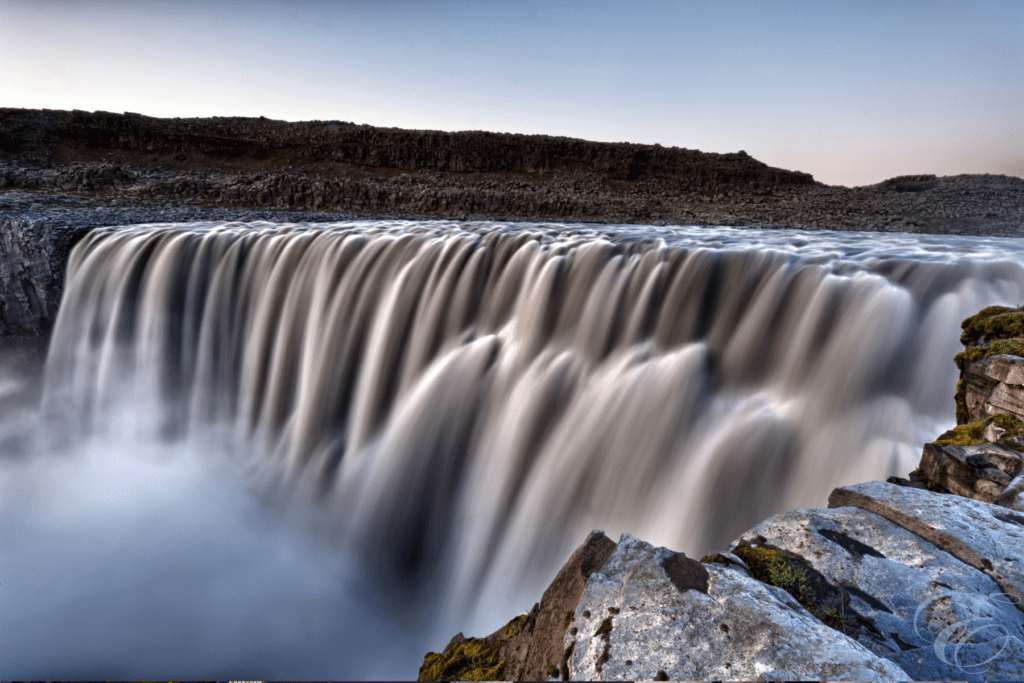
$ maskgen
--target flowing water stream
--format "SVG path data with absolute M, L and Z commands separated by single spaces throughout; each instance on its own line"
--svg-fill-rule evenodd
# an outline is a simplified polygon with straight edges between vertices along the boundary
M 915 467 L 923 443 L 952 425 L 960 321 L 986 305 L 1024 301 L 1023 247 L 1015 240 L 710 228 L 366 221 L 331 225 L 165 224 L 95 230 L 74 248 L 47 359 L 41 409 L 3 425 L 32 433 L 31 446 L 0 458 L 0 543 L 7 549 L 0 570 L 0 674 L 10 678 L 413 677 L 426 649 L 440 649 L 456 631 L 482 636 L 532 605 L 562 562 L 591 529 L 630 534 L 696 556 L 722 547 L 741 532 L 778 511 L 823 505 L 833 487 L 906 473 Z

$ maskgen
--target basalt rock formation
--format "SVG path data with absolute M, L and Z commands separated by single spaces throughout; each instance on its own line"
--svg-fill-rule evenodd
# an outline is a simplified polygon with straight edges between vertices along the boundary
M 87 232 L 88 228 L 82 227 L 54 230 L 38 222 L 17 218 L 0 217 L 0 335 L 15 333 L 39 334 L 48 330 L 55 317 L 63 289 L 65 267 L 71 246 Z
M 29 155 L 56 148 L 71 156 L 76 149 L 152 153 L 182 162 L 194 157 L 260 167 L 282 156 L 298 157 L 304 165 L 332 163 L 415 171 L 434 171 L 456 173 L 547 173 L 570 170 L 595 172 L 620 181 L 653 176 L 681 179 L 695 188 L 731 188 L 758 190 L 814 184 L 809 174 L 772 168 L 741 152 L 721 155 L 692 150 L 626 143 L 601 143 L 562 137 L 518 135 L 475 131 L 453 133 L 382 128 L 339 121 L 283 122 L 262 118 L 161 119 L 130 113 L 0 109 L 0 151 Z

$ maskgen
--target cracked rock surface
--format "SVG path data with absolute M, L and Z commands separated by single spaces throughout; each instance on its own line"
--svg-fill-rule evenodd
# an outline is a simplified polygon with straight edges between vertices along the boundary
M 742 535 L 733 545 L 759 545 L 790 551 L 845 594 L 839 611 L 843 622 L 841 629 L 877 655 L 898 663 L 914 680 L 1016 680 L 1024 676 L 1024 612 L 1016 608 L 992 578 L 913 533 L 876 514 L 852 507 L 830 509 L 798 510 L 772 517 Z M 942 645 L 947 640 L 955 642 L 955 647 Z
M 574 616 L 576 635 L 566 634 L 565 645 L 572 648 L 570 671 L 573 680 L 820 680 L 906 680 L 909 676 L 894 662 L 884 659 L 810 615 L 785 591 L 759 582 L 734 565 L 702 564 L 665 548 L 656 548 L 632 536 L 623 535 L 614 554 L 600 571 L 591 576 Z

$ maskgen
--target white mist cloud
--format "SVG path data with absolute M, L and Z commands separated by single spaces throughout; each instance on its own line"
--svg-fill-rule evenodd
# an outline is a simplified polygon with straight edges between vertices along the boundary
M 91 441 L 65 454 L 0 455 L 0 676 L 4 679 L 119 679 L 409 678 L 422 660 L 421 634 L 391 622 L 343 559 L 264 507 L 231 468 L 218 463 L 214 454 L 115 436 Z

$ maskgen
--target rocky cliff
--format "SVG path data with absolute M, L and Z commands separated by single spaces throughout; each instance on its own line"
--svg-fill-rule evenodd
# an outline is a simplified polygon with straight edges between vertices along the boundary
M 907 176 L 860 188 L 830 187 L 815 182 L 809 174 L 770 167 L 742 152 L 719 154 L 658 146 L 482 132 L 452 133 L 379 128 L 338 121 L 286 122 L 250 118 L 162 119 L 130 114 L 0 109 L 0 192 L 32 193 L 35 202 L 71 195 L 111 202 L 172 203 L 207 208 L 344 212 L 412 218 L 541 219 L 622 223 L 633 222 L 1024 236 L 1024 179 L 1002 176 Z
M 39 334 L 47 331 L 54 321 L 63 289 L 65 267 L 70 247 L 89 229 L 84 227 L 53 230 L 45 222 L 22 218 L 0 216 L 0 335 L 15 333 Z
M 616 543 L 595 531 L 563 568 L 534 609 L 485 639 L 466 639 L 461 633 L 440 653 L 428 653 L 420 672 L 421 680 L 477 679 L 648 680 L 1022 680 L 1024 675 L 1024 424 L 1017 406 L 1024 405 L 1024 382 L 1018 377 L 1024 358 L 1011 354 L 1024 340 L 1024 309 L 992 307 L 963 322 L 965 352 L 956 357 L 962 373 L 957 395 L 959 425 L 924 447 L 920 467 L 908 477 L 839 488 L 830 495 L 827 508 L 794 511 L 773 517 L 742 534 L 724 551 L 698 561 L 625 535 Z
M 182 163 L 192 156 L 258 165 L 279 156 L 300 157 L 305 165 L 328 162 L 414 171 L 424 170 L 457 173 L 547 173 L 570 170 L 590 171 L 623 181 L 655 176 L 681 179 L 694 188 L 734 188 L 752 190 L 814 184 L 809 174 L 772 168 L 740 152 L 729 154 L 712 154 L 693 150 L 627 143 L 599 143 L 571 138 L 472 131 L 454 133 L 383 128 L 340 121 L 283 122 L 259 118 L 161 119 L 130 113 L 0 109 L 0 151 L 23 155 L 58 150 L 67 155 L 77 149 L 150 153 L 169 156 Z

